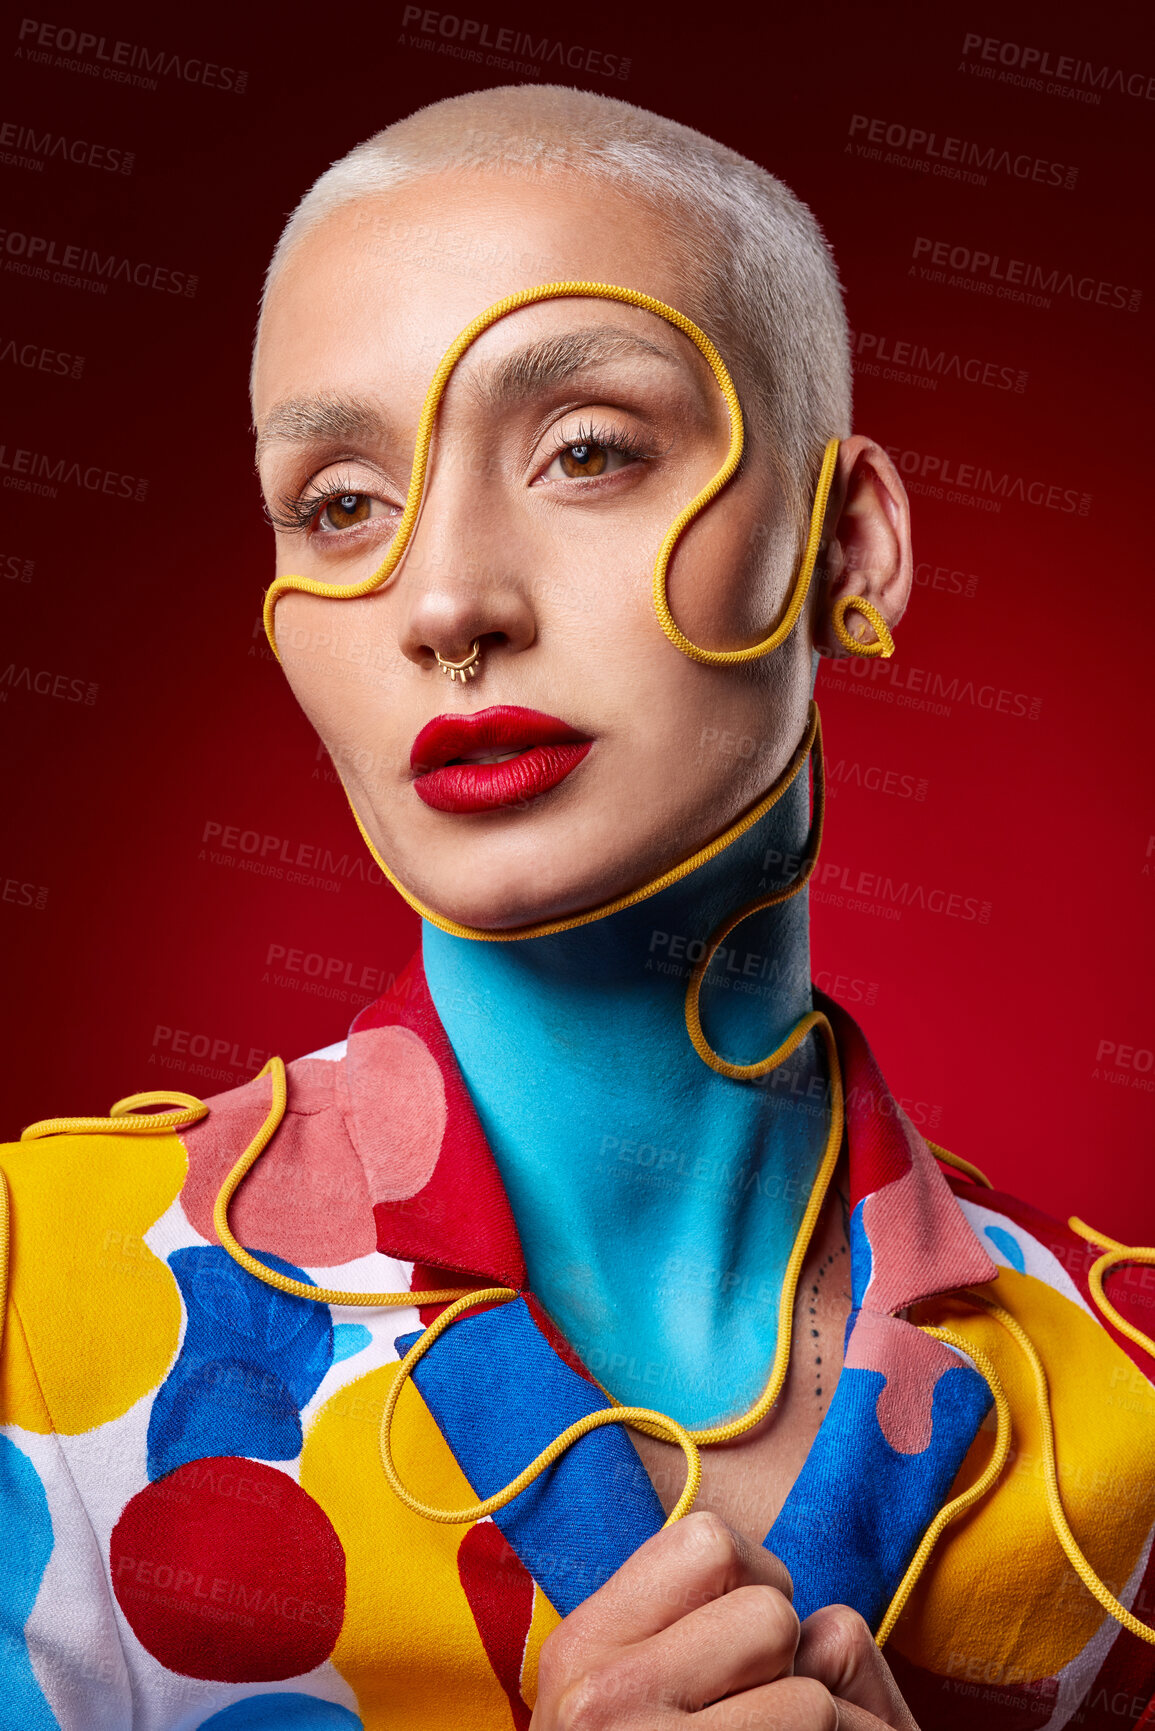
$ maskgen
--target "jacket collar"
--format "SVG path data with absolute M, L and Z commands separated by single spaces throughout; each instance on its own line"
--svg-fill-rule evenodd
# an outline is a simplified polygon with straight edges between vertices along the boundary
M 846 1102 L 846 1143 L 854 1225 L 854 1307 L 890 1314 L 927 1297 L 994 1278 L 996 1270 L 963 1213 L 931 1151 L 889 1090 L 860 1028 L 844 1010 L 816 990 L 815 1002 L 831 1019 L 839 1054 Z M 428 1182 L 412 1198 L 375 1207 L 379 1251 L 396 1258 L 525 1289 L 525 1262 L 510 1206 L 496 1165 L 429 992 L 419 953 L 388 992 L 361 1011 L 350 1026 L 350 1039 L 368 1029 L 400 1025 L 420 1037 L 437 1062 L 444 1081 L 447 1113 L 440 1152 Z

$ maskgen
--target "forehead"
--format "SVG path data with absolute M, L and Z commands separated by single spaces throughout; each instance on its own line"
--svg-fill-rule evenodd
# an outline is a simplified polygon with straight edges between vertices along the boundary
M 640 289 L 701 321 L 695 271 L 673 223 L 633 196 L 568 175 L 535 180 L 495 174 L 437 174 L 341 207 L 297 245 L 271 288 L 262 323 L 253 394 L 258 422 L 269 404 L 305 391 L 356 391 L 372 372 L 388 377 L 394 385 L 428 378 L 450 341 L 484 308 L 513 291 L 553 280 L 593 280 Z M 606 302 L 548 302 L 490 330 L 478 345 L 492 353 L 523 340 L 530 326 L 633 322 L 656 342 L 680 351 L 683 340 L 657 316 Z

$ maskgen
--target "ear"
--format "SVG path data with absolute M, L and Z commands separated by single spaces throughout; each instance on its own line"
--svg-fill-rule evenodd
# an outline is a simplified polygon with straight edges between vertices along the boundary
M 831 621 L 831 606 L 843 595 L 861 596 L 873 604 L 893 632 L 903 615 L 911 590 L 913 571 L 908 499 L 901 478 L 887 454 L 877 443 L 862 435 L 854 435 L 841 443 L 825 521 L 825 580 L 820 587 L 813 620 L 814 644 L 820 654 L 841 657 L 847 653 L 834 636 Z M 857 639 L 870 643 L 874 634 L 867 620 L 849 608 L 845 615 L 845 630 Z

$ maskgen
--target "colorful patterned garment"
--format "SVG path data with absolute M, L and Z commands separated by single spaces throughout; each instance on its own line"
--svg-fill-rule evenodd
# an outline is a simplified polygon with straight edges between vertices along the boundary
M 399 1405 L 393 1449 L 403 1480 L 430 1503 L 460 1507 L 501 1487 L 570 1421 L 607 1403 L 528 1294 L 512 1213 L 418 965 L 394 992 L 357 1015 L 347 1041 L 289 1065 L 288 1115 L 231 1210 L 237 1237 L 279 1271 L 322 1286 L 414 1291 L 413 1310 L 344 1310 L 278 1293 L 243 1272 L 216 1242 L 211 1209 L 222 1181 L 269 1111 L 269 1076 L 212 1098 L 208 1116 L 178 1135 L 60 1134 L 0 1150 L 12 1197 L 12 1270 L 0 1381 L 2 1725 L 6 1731 L 340 1730 L 505 1731 L 528 1727 L 542 1639 L 663 1523 L 662 1509 L 623 1428 L 595 1430 L 495 1518 L 465 1528 L 436 1525 L 407 1510 L 385 1484 L 377 1445 L 381 1406 L 407 1341 L 435 1314 L 418 1295 L 446 1284 L 513 1284 L 524 1297 L 455 1322 L 422 1360 Z M 1099 1576 L 1148 1622 L 1155 1598 L 1155 1394 L 1136 1349 L 1093 1311 L 1085 1273 L 1095 1254 L 1068 1230 L 1000 1194 L 947 1179 L 888 1091 L 855 1023 L 828 1003 L 847 1089 L 853 1290 L 844 1368 L 806 1464 L 766 1542 L 792 1569 L 799 1610 L 848 1601 L 876 1627 L 928 1523 L 951 1493 L 978 1478 L 994 1446 L 988 1385 L 960 1355 L 907 1321 L 947 1323 L 994 1359 L 1012 1405 L 1015 1452 L 997 1486 L 943 1535 L 885 1651 L 924 1731 L 1154 1724 L 1155 1650 L 1117 1627 L 1077 1579 L 1053 1535 L 1044 1504 L 1038 1418 L 1027 1366 L 1000 1325 L 950 1294 L 965 1286 L 987 1291 L 1027 1329 L 1048 1370 L 1066 1513 Z M 1116 1279 L 1111 1296 L 1124 1313 L 1136 1288 Z

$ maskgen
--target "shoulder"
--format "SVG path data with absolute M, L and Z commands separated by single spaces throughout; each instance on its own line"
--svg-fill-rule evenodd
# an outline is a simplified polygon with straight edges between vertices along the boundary
M 973 1509 L 946 1529 L 892 1637 L 898 1674 L 917 1714 L 947 1730 L 972 1724 L 976 1707 L 1022 1713 L 1062 1699 L 1085 1703 L 1083 1723 L 1099 1724 L 1097 1698 L 1127 1672 L 1146 1689 L 1155 1681 L 1155 1651 L 1124 1631 L 1078 1578 L 1056 1525 L 1064 1520 L 1101 1583 L 1146 1622 L 1155 1581 L 1151 1549 L 1155 1520 L 1155 1393 L 1151 1358 L 1098 1304 L 1091 1275 L 1102 1248 L 1017 1197 L 951 1180 L 961 1208 L 997 1266 L 997 1277 L 972 1293 L 955 1294 L 919 1306 L 914 1321 L 947 1325 L 983 1355 L 1006 1400 L 1010 1418 L 1010 1449 L 1001 1473 Z M 1150 1330 L 1150 1294 L 1143 1281 L 1120 1272 L 1106 1282 L 1110 1304 L 1139 1330 Z M 991 1463 L 995 1443 L 993 1415 L 975 1441 L 954 1489 L 955 1495 L 975 1483 Z

